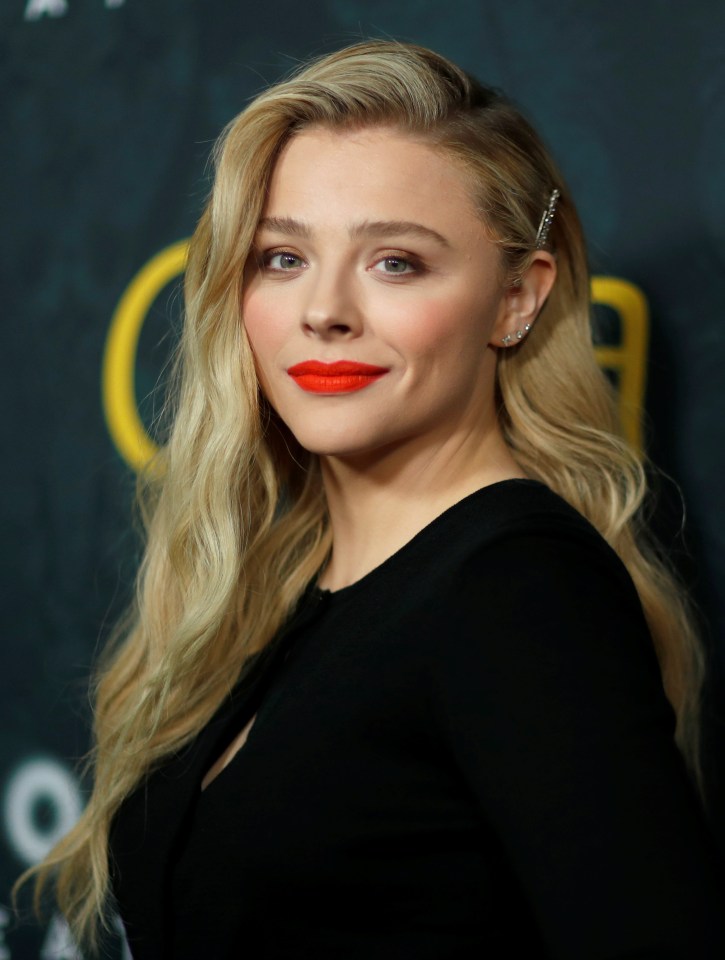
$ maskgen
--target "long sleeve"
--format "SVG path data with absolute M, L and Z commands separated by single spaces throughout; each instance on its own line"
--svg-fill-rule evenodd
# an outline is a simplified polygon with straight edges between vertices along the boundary
M 581 540 L 519 535 L 480 551 L 460 578 L 449 629 L 439 639 L 434 701 L 455 761 L 501 843 L 553 958 L 560 960 L 613 960 L 617 958 L 713 958 L 725 958 L 725 897 L 718 863 L 694 792 L 673 742 L 674 718 L 663 693 L 658 667 L 636 595 L 617 559 Z
M 190 746 L 153 771 L 117 812 L 110 839 L 114 889 L 136 960 L 237 960 L 254 943 L 255 960 L 443 960 L 521 956 L 529 960 L 724 960 L 724 900 L 697 800 L 672 741 L 673 721 L 636 593 L 624 568 L 590 524 L 541 484 L 520 480 L 487 486 L 456 504 L 366 577 L 332 594 L 309 589 L 294 617 Z M 257 717 L 242 750 L 205 790 L 202 777 L 253 716 Z

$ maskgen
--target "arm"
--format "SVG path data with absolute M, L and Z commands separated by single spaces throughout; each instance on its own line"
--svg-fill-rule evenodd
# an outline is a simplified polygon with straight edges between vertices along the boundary
M 674 716 L 664 696 L 651 642 L 635 595 L 617 562 L 604 548 L 571 539 L 520 536 L 481 551 L 461 580 L 449 634 L 441 639 L 436 682 L 437 702 L 455 760 L 503 845 L 553 957 L 559 960 L 598 960 L 620 958 L 725 958 L 725 900 L 714 851 L 695 795 L 673 742 Z

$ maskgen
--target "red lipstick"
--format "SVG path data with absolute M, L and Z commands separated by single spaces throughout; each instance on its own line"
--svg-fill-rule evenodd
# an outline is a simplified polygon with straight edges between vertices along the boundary
M 373 383 L 388 372 L 388 368 L 344 360 L 331 363 L 309 360 L 289 367 L 287 372 L 304 391 L 318 393 L 345 393 L 357 391 Z

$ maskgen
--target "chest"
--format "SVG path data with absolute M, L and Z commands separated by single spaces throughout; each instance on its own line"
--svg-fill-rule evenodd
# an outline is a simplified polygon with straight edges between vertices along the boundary
M 392 919 L 409 905 L 440 901 L 442 876 L 453 904 L 479 898 L 490 874 L 483 866 L 492 856 L 482 853 L 489 841 L 481 816 L 446 746 L 431 699 L 432 638 L 441 625 L 401 608 L 381 619 L 349 618 L 332 610 L 295 633 L 285 649 L 194 743 L 188 752 L 159 771 L 122 811 L 115 844 L 120 856 L 120 899 L 127 925 L 147 929 L 147 902 L 167 904 L 156 928 L 187 931 L 201 904 L 224 903 L 233 885 L 236 924 L 251 923 L 270 903 L 287 902 L 303 914 L 334 898 L 342 911 L 353 908 L 364 889 L 371 913 Z

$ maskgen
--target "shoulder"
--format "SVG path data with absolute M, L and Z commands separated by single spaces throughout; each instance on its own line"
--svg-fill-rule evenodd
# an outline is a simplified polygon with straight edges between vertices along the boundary
M 560 496 L 540 482 L 531 480 L 508 480 L 484 487 L 461 500 L 440 516 L 435 523 L 437 536 L 460 538 L 464 546 L 474 549 L 495 544 L 514 536 L 530 534 L 549 535 L 570 539 L 599 548 L 607 546 L 602 537 L 585 517 Z
M 653 647 L 635 589 L 620 560 L 585 519 L 545 490 L 513 487 L 471 502 L 465 509 L 473 529 L 465 534 L 465 549 L 452 546 L 439 596 L 441 610 L 429 677 L 431 725 L 439 743 L 480 806 L 540 922 L 544 936 L 557 956 L 578 956 L 593 930 L 605 930 L 606 956 L 630 956 L 633 944 L 673 942 L 677 955 L 686 956 L 685 941 L 696 937 L 701 923 L 719 924 L 710 842 L 674 740 L 674 715 L 665 697 Z M 500 507 L 498 520 L 477 516 L 484 505 Z M 692 926 L 682 916 L 697 917 Z M 436 614 L 431 600 L 429 620 Z
M 449 569 L 440 605 L 445 611 L 433 649 L 430 682 L 435 713 L 451 744 L 476 756 L 484 743 L 505 753 L 502 764 L 527 754 L 536 765 L 542 757 L 560 774 L 585 753 L 595 756 L 605 743 L 613 755 L 626 740 L 647 740 L 654 730 L 663 744 L 671 741 L 675 721 L 663 691 L 661 675 L 650 633 L 634 585 L 619 558 L 590 524 L 555 495 L 543 490 L 530 499 L 527 514 L 511 515 L 485 536 L 471 539 L 468 548 Z M 638 760 L 646 756 L 650 747 L 643 747 Z
M 473 594 L 479 597 L 487 582 L 491 585 L 486 592 L 497 591 L 527 599 L 530 605 L 542 594 L 554 600 L 592 597 L 602 591 L 609 596 L 614 592 L 628 605 L 638 609 L 639 601 L 629 573 L 615 552 L 588 520 L 559 496 L 542 484 L 531 481 L 508 481 L 483 489 L 453 507 L 441 533 L 446 537 L 445 550 L 441 554 L 441 568 L 448 574 L 448 585 L 459 598 L 475 587 Z
M 528 688 L 548 698 L 564 695 L 610 694 L 615 688 L 622 697 L 633 695 L 643 686 L 661 689 L 661 678 L 652 642 L 635 586 L 619 557 L 583 516 L 539 483 L 520 487 L 507 485 L 467 507 L 469 525 L 463 543 L 453 544 L 439 582 L 438 609 L 443 615 L 433 667 L 457 689 L 469 682 L 486 685 L 492 676 L 498 684 Z

